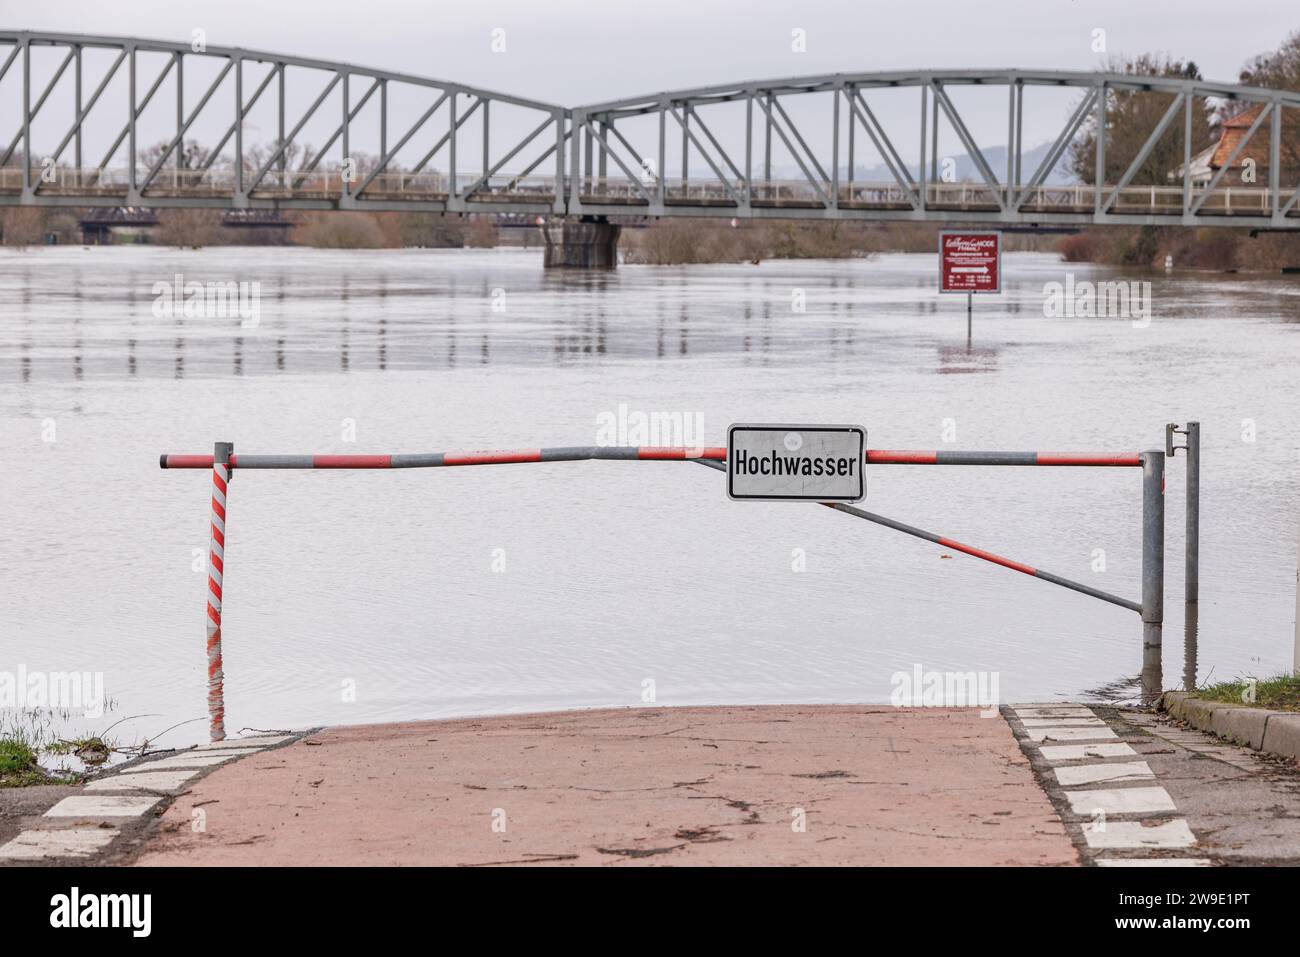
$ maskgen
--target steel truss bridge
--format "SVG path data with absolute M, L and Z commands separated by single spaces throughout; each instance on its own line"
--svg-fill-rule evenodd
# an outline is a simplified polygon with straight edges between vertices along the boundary
M 813 76 L 680 90 L 571 108 L 393 71 L 244 49 L 119 37 L 0 30 L 0 206 L 142 206 L 158 208 L 401 210 L 553 216 L 683 216 L 1002 223 L 1034 225 L 1139 224 L 1225 225 L 1269 229 L 1300 229 L 1300 184 L 1282 162 L 1283 130 L 1300 121 L 1300 93 L 1190 80 L 1101 73 L 1006 70 L 921 71 Z M 1193 174 L 1193 111 L 1209 99 L 1265 105 L 1227 160 L 1208 181 Z M 1108 177 L 1105 115 L 1114 94 L 1131 91 L 1160 98 L 1168 107 L 1122 175 Z M 995 169 L 954 101 L 973 87 L 1005 109 L 1005 168 Z M 1070 94 L 1049 111 L 1059 131 L 1034 169 L 1023 165 L 1026 91 L 1033 110 L 1038 88 Z M 1050 175 L 1089 121 L 1100 131 L 1094 152 L 1099 186 L 1049 184 Z M 1162 139 L 1182 126 L 1182 166 L 1165 186 L 1133 185 L 1133 180 Z M 944 182 L 939 151 L 941 123 L 978 170 L 973 182 Z M 1230 172 L 1257 133 L 1256 155 L 1269 151 L 1261 183 L 1245 184 Z M 901 95 L 911 120 L 887 130 L 881 101 Z M 885 182 L 855 182 L 853 171 L 878 158 L 891 174 Z M 775 153 L 792 158 L 795 178 L 773 178 Z

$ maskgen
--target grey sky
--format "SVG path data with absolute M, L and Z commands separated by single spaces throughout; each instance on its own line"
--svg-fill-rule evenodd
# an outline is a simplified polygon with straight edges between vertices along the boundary
M 827 0 L 823 2 L 664 0 L 604 3 L 551 0 L 424 2 L 417 0 L 316 0 L 312 2 L 152 0 L 43 0 L 38 4 L 11 4 L 3 19 L 12 27 L 186 39 L 196 26 L 206 29 L 211 44 L 253 47 L 394 68 L 572 105 L 654 90 L 756 77 L 899 68 L 1005 66 L 1088 70 L 1100 61 L 1091 48 L 1093 28 L 1105 28 L 1111 53 L 1162 51 L 1195 59 L 1209 78 L 1233 80 L 1244 59 L 1272 47 L 1300 23 L 1300 9 L 1293 0 L 1257 0 L 1231 5 L 1205 0 L 1092 0 L 933 0 L 926 2 Z M 507 53 L 493 55 L 489 45 L 492 28 L 506 29 Z M 791 30 L 807 30 L 807 53 L 791 52 Z

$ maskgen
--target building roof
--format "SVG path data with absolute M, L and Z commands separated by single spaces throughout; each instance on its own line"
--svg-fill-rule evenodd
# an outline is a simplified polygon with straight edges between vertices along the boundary
M 1216 169 L 1222 168 L 1238 145 L 1244 138 L 1262 111 L 1270 108 L 1270 104 L 1262 103 L 1253 106 L 1223 122 L 1220 137 L 1210 161 L 1211 168 Z M 1234 167 L 1242 166 L 1247 158 L 1253 159 L 1257 166 L 1267 166 L 1272 120 L 1271 116 L 1266 118 L 1254 135 L 1234 161 Z

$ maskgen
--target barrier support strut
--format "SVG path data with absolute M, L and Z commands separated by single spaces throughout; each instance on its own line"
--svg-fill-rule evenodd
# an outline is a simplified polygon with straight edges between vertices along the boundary
M 216 442 L 214 448 L 212 467 L 212 485 L 208 579 L 206 641 L 208 668 L 208 705 L 211 741 L 217 742 L 225 739 L 224 718 L 224 701 L 221 616 L 227 491 L 231 473 L 229 465 L 234 443 Z
M 1144 648 L 1159 649 L 1162 643 L 1162 628 L 1164 613 L 1164 514 L 1165 454 L 1163 450 L 1150 450 L 1142 453 L 1143 469 L 1143 508 L 1142 603 L 1141 612 L 1144 625 Z
M 900 532 L 1060 586 L 1139 613 L 1143 611 L 1142 604 L 996 554 L 845 503 L 819 502 L 824 506 Z M 700 459 L 699 464 L 725 471 L 726 466 L 719 462 Z

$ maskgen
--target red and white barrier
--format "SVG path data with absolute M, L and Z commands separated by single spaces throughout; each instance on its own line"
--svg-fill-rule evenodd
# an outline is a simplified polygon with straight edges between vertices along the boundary
M 485 451 L 344 455 L 234 455 L 232 443 L 216 443 L 213 455 L 162 454 L 159 465 L 165 469 L 212 469 L 211 532 L 209 552 L 207 615 L 208 701 L 211 740 L 225 739 L 221 615 L 228 483 L 234 469 L 396 469 L 563 462 L 589 460 L 638 461 L 691 461 L 724 471 L 728 451 L 722 447 L 622 447 L 588 446 Z M 1163 588 L 1163 453 L 1092 453 L 866 450 L 866 464 L 925 465 L 1124 467 L 1145 467 L 1160 473 L 1157 481 L 1144 483 L 1144 599 L 1139 603 L 954 540 L 842 503 L 820 502 L 834 509 L 1140 613 L 1155 631 L 1157 645 L 1162 612 L 1158 601 Z
M 231 444 L 218 442 L 212 464 L 212 487 L 208 576 L 207 617 L 208 703 L 211 741 L 220 741 L 225 738 L 224 719 L 224 699 L 221 620 L 227 491 L 230 478 L 229 461 Z

